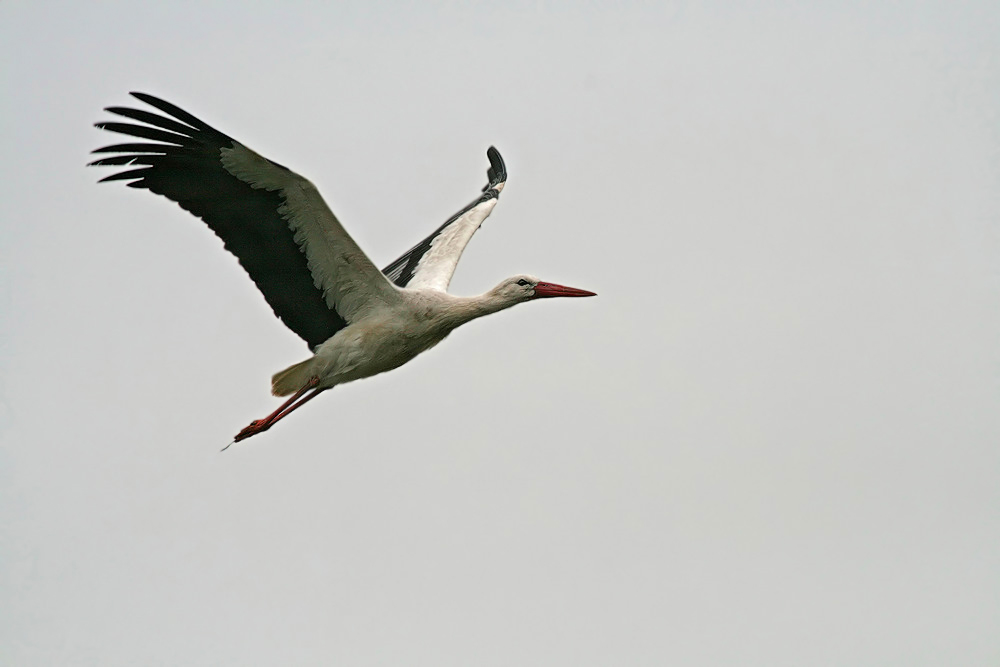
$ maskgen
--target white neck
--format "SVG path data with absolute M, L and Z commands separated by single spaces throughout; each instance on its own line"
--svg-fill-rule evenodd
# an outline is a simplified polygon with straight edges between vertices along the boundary
M 449 299 L 445 314 L 445 319 L 451 328 L 457 327 L 474 319 L 506 309 L 522 301 L 503 296 L 492 291 L 473 297 L 453 297 Z

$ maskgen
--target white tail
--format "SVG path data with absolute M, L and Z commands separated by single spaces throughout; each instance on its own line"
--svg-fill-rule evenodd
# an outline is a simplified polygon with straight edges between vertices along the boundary
M 293 394 L 300 389 L 304 387 L 313 375 L 311 368 L 312 363 L 315 359 L 311 358 L 293 365 L 288 368 L 277 373 L 272 376 L 272 394 L 275 396 L 285 396 Z

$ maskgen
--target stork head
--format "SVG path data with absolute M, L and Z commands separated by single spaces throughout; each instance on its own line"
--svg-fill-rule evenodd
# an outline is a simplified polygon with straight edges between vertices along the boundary
M 588 291 L 548 282 L 541 281 L 536 277 L 528 275 L 518 275 L 507 279 L 497 286 L 493 291 L 499 298 L 512 304 L 541 298 L 560 297 L 580 297 L 595 296 L 595 293 Z

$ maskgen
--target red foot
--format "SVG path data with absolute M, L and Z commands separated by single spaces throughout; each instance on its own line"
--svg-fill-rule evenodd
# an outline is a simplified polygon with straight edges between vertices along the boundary
M 268 420 L 254 420 L 246 427 L 239 432 L 234 438 L 234 442 L 239 442 L 252 436 L 265 431 L 269 429 L 272 424 L 266 421 Z
M 313 398 L 326 389 L 315 389 L 319 383 L 319 377 L 311 377 L 309 381 L 270 415 L 263 419 L 253 421 L 235 436 L 234 443 L 239 442 L 252 436 L 267 430 L 282 418 Z M 312 388 L 312 393 L 305 395 Z

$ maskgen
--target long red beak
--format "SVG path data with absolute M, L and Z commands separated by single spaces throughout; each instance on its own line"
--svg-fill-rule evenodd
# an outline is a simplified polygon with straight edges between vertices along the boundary
M 534 289 L 534 294 L 535 298 L 557 297 L 587 297 L 597 295 L 593 292 L 547 282 L 538 282 Z

